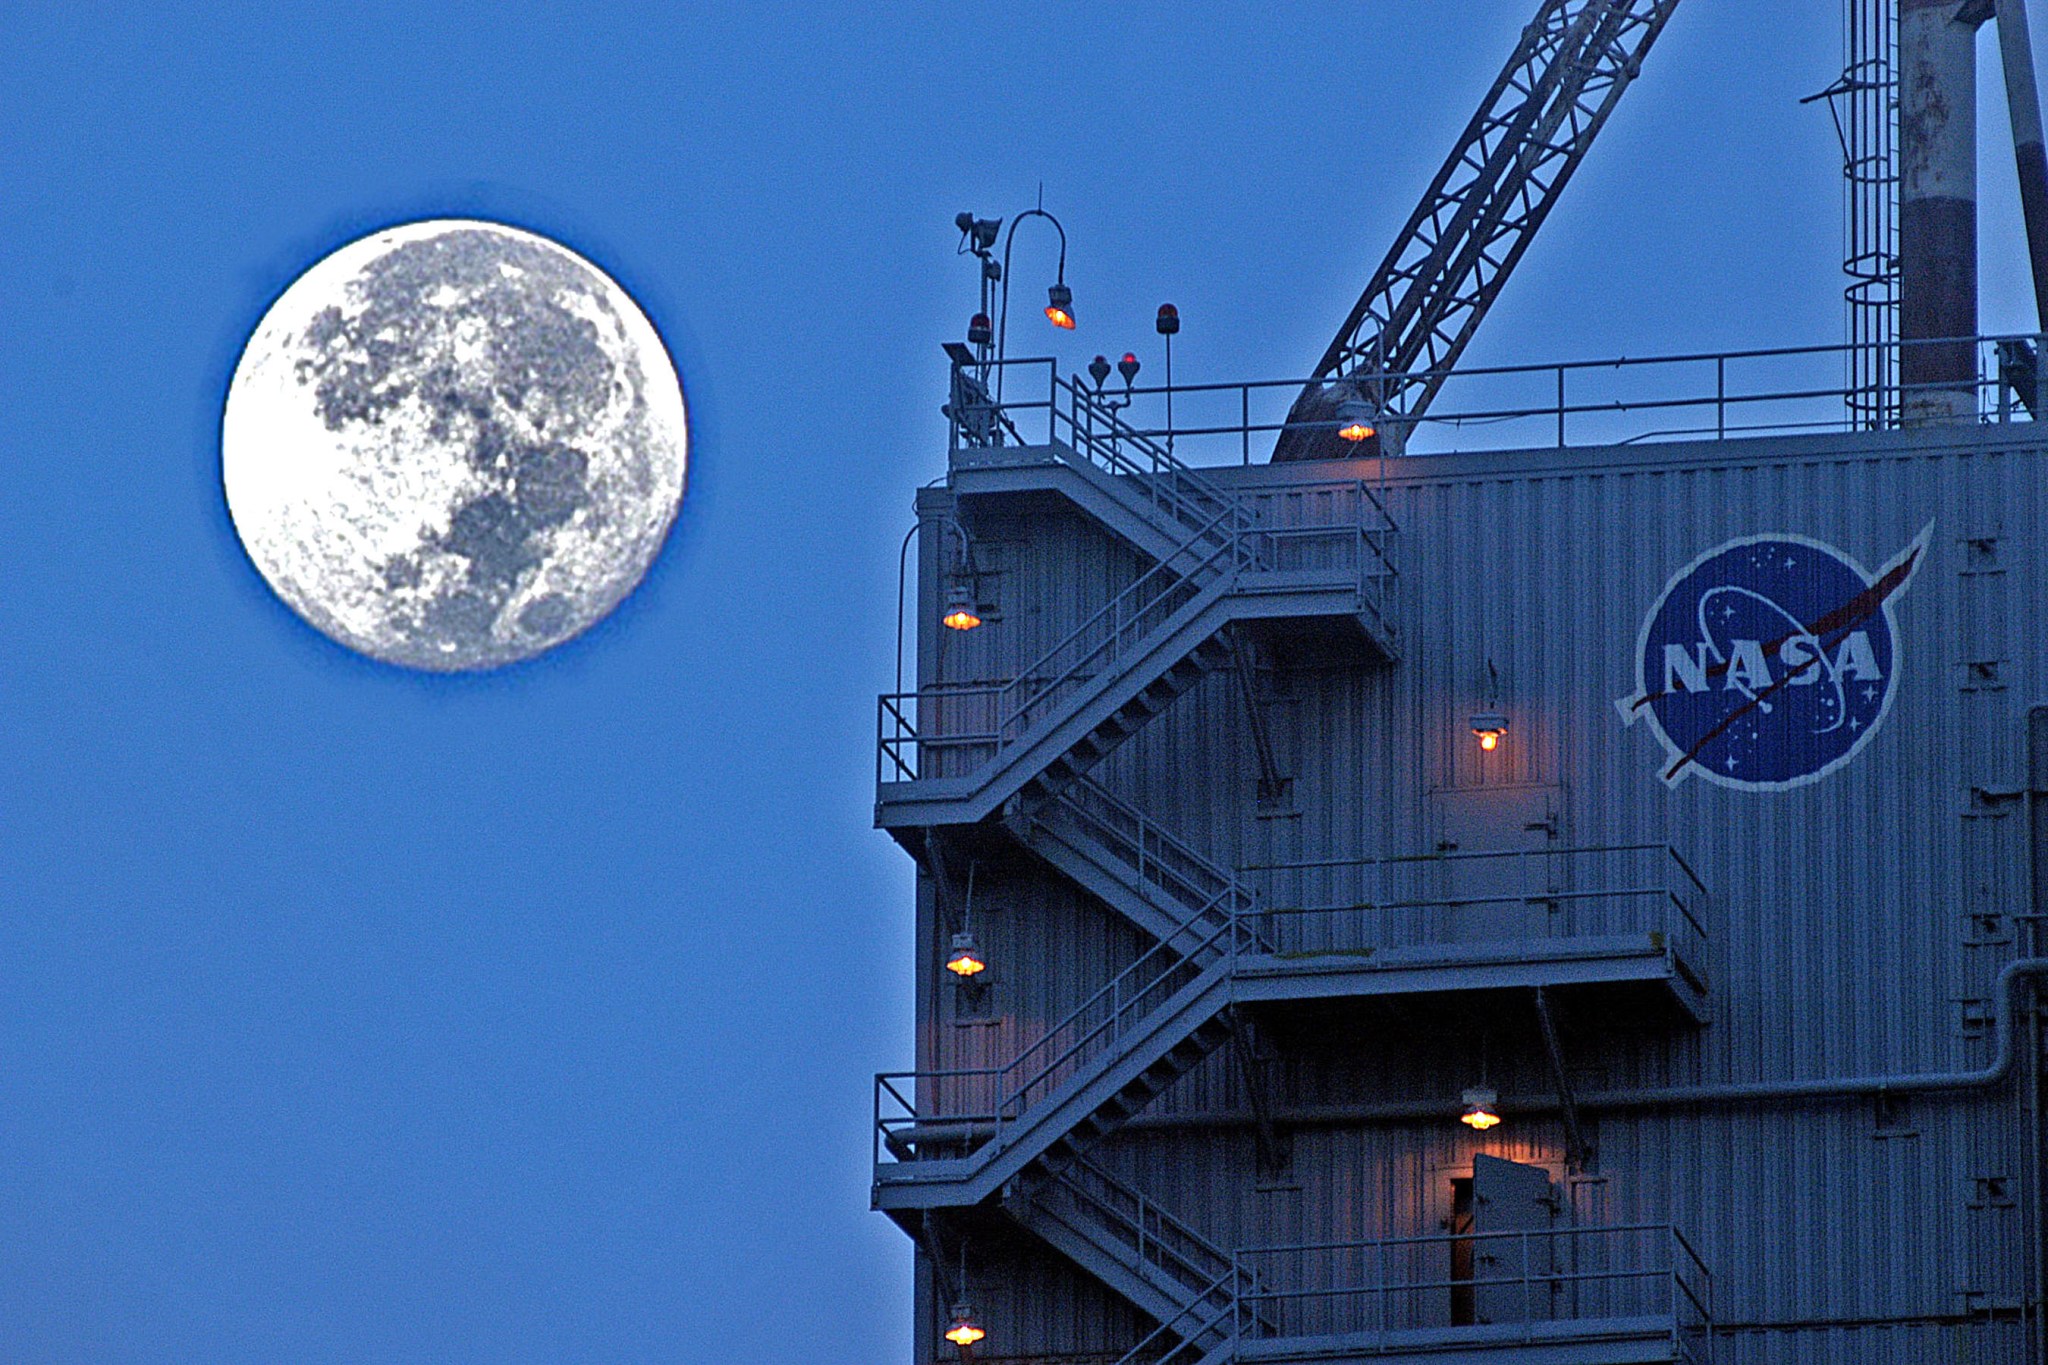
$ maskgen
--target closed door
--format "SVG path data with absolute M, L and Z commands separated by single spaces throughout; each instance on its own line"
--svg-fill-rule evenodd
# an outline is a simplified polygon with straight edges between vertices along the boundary
M 1508 941 L 1547 937 L 1553 932 L 1564 859 L 1553 851 L 1560 847 L 1561 791 L 1552 785 L 1449 790 L 1436 792 L 1440 889 L 1447 904 L 1440 913 L 1437 940 L 1466 943 Z

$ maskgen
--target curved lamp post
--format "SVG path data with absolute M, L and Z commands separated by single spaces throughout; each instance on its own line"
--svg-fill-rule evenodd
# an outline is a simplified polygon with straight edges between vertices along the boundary
M 997 324 L 996 360 L 1001 363 L 1006 353 L 1007 317 L 1011 253 L 1017 228 L 1028 218 L 1043 218 L 1051 224 L 1059 236 L 1060 248 L 1055 282 L 1048 290 L 1047 319 L 1057 327 L 1071 331 L 1075 326 L 1071 289 L 1064 282 L 1064 265 L 1067 243 L 1063 227 L 1055 216 L 1039 207 L 1033 207 L 1014 217 L 1005 236 L 1000 282 L 1001 295 Z M 1004 376 L 999 362 L 996 377 L 996 396 L 1001 398 Z

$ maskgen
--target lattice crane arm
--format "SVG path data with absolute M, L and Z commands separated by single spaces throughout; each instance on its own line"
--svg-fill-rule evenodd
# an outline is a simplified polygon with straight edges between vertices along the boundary
M 1380 430 L 1394 437 L 1423 414 L 1650 49 L 1679 0 L 1544 0 L 1509 60 L 1313 373 L 1316 380 L 1296 402 L 1286 430 L 1273 455 L 1277 461 L 1358 454 L 1337 442 L 1330 417 L 1340 399 L 1356 396 L 1381 414 Z

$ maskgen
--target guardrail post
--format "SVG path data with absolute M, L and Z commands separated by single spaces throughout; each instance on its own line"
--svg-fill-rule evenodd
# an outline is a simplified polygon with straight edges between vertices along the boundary
M 1378 1272 L 1373 1282 L 1378 1300 L 1379 1331 L 1383 1338 L 1390 1329 L 1388 1297 L 1391 1290 L 1386 1268 L 1386 1245 L 1375 1243 L 1373 1249 L 1377 1252 Z
M 1231 1340 L 1235 1341 L 1242 1336 L 1242 1289 L 1243 1281 L 1238 1252 L 1234 1247 L 1231 1253 L 1229 1287 L 1230 1303 L 1228 1321 Z
M 1047 440 L 1050 445 L 1055 436 L 1055 430 L 1059 381 L 1057 370 L 1057 361 L 1048 361 L 1048 399 Z
M 1698 1265 L 1703 1282 L 1704 1298 L 1704 1338 L 1710 1365 L 1713 1357 L 1714 1317 L 1712 1272 L 1703 1264 Z M 1677 1235 L 1674 1227 L 1674 1241 Z M 1692 1254 L 1688 1245 L 1688 1255 Z
M 2048 334 L 2034 337 L 2036 364 L 2035 398 L 2032 407 L 2033 419 L 2037 422 L 2048 421 Z
M 1667 1289 L 1668 1304 L 1673 1323 L 1674 1343 L 1680 1349 L 1673 1354 L 1681 1354 L 1684 1329 L 1680 1301 L 1680 1286 L 1681 1282 L 1678 1260 L 1674 1247 L 1671 1258 L 1670 1284 Z
M 1556 369 L 1557 433 L 1557 447 L 1561 449 L 1566 445 L 1566 372 L 1564 366 L 1560 365 Z
M 1725 380 L 1726 356 L 1716 356 L 1717 381 L 1716 386 L 1717 439 L 1725 437 L 1725 405 L 1726 397 Z
M 1534 1320 L 1530 1283 L 1530 1274 L 1531 1260 L 1529 1246 L 1529 1232 L 1523 1231 L 1518 1234 L 1521 1246 L 1521 1283 L 1524 1306 L 1523 1331 L 1526 1340 L 1531 1334 Z

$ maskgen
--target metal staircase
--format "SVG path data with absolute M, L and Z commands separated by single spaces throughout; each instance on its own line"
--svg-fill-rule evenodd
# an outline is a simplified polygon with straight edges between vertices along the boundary
M 983 496 L 1007 496 L 1028 492 L 1049 492 L 1062 496 L 1084 513 L 1156 562 L 1173 564 L 1190 536 L 1205 551 L 1222 538 L 1209 529 L 1218 523 L 1232 532 L 1248 529 L 1254 519 L 1243 501 L 1180 461 L 1157 439 L 1140 432 L 1075 378 L 1054 373 L 1053 421 L 1046 445 L 960 444 L 952 452 L 950 486 L 964 504 Z
M 1155 560 L 1145 572 L 1009 682 L 960 686 L 941 681 L 881 699 L 876 822 L 933 865 L 962 845 L 1020 850 L 1144 932 L 1152 943 L 1128 966 L 1001 1064 L 886 1074 L 876 1077 L 873 1204 L 915 1235 L 934 1217 L 1000 1218 L 1061 1255 L 1160 1324 L 1127 1359 L 1209 1365 L 1238 1358 L 1309 1359 L 1310 1336 L 1280 1321 L 1288 1301 L 1240 1258 L 1225 1254 L 1110 1175 L 1090 1154 L 1230 1037 L 1244 1011 L 1293 1009 L 1308 1001 L 1459 997 L 1550 989 L 1610 1011 L 1696 1024 L 1705 1018 L 1697 880 L 1672 853 L 1674 872 L 1640 849 L 1579 849 L 1221 867 L 1089 772 L 1219 666 L 1236 663 L 1238 626 L 1263 622 L 1287 636 L 1340 629 L 1368 661 L 1392 662 L 1394 633 L 1385 617 L 1390 527 L 1372 494 L 1293 499 L 1325 510 L 1313 524 L 1279 526 L 1120 434 L 1103 444 L 976 450 L 994 492 L 1058 492 Z M 1139 448 L 1150 468 L 1136 471 L 1103 452 Z
M 1305 532 L 1234 529 L 1183 573 L 1174 568 L 1239 514 L 1228 511 L 1181 543 L 1183 552 L 1160 561 L 1014 679 L 1002 684 L 971 687 L 937 686 L 879 699 L 877 825 L 894 832 L 980 822 L 1016 797 L 1028 805 L 1043 802 L 1124 742 L 1231 655 L 1224 629 L 1239 622 L 1322 619 L 1346 623 L 1378 658 L 1392 659 L 1392 634 L 1380 610 L 1380 580 L 1392 572 L 1361 528 L 1315 528 L 1318 540 L 1340 542 L 1333 566 L 1299 569 L 1272 566 L 1284 560 L 1283 542 L 1307 538 Z
M 1079 777 L 1056 797 L 1008 819 L 1005 824 L 1024 847 L 1183 957 L 1197 957 L 1232 918 L 1251 913 L 1256 903 L 1252 890 L 1172 835 L 1134 805 L 1117 797 L 1091 778 Z M 1188 907 L 1199 907 L 1190 921 Z
M 1257 1304 L 1258 1296 L 1231 1293 L 1232 1256 L 1094 1163 L 1083 1158 L 1030 1195 L 1010 1202 L 1010 1209 L 1021 1224 L 1080 1265 L 1090 1267 L 1114 1289 L 1156 1319 L 1190 1327 L 1190 1339 L 1212 1349 L 1228 1340 L 1223 1328 L 1242 1316 L 1250 1333 L 1268 1336 L 1274 1328 L 1270 1318 L 1242 1310 L 1240 1304 Z
M 1224 1321 L 1236 1313 L 1231 1299 L 1218 1299 L 1213 1274 L 1229 1257 L 1083 1155 L 1214 1051 L 1232 1032 L 1227 1012 L 1239 948 L 1249 938 L 1249 920 L 1224 908 L 1245 892 L 1232 882 L 1065 1020 L 1001 1068 L 877 1076 L 874 1204 L 910 1229 L 923 1210 L 974 1205 L 996 1198 L 1018 1224 L 1155 1319 L 1184 1323 L 1191 1308 Z M 943 1120 L 925 1119 L 936 1108 Z
M 1118 1359 L 1115 1365 L 1225 1365 L 1236 1360 L 1241 1334 L 1238 1330 L 1239 1300 L 1236 1287 L 1239 1274 L 1234 1266 L 1215 1279 L 1190 1304 L 1175 1315 L 1161 1319 L 1158 1326 Z
M 1224 897 L 1240 893 L 1234 888 L 1188 914 L 1180 928 L 1158 943 L 1060 1022 L 1001 1067 L 882 1074 L 877 1077 L 875 1206 L 890 1213 L 977 1204 L 1006 1190 L 1031 1188 L 1071 1166 L 1087 1147 L 1113 1131 L 1214 1050 L 1230 1033 L 1227 1010 L 1239 951 L 1250 935 L 1249 921 L 1222 912 Z M 1204 934 L 1195 927 L 1205 921 L 1218 925 Z
M 1039 805 L 1124 742 L 1232 654 L 1224 630 L 1238 623 L 1318 620 L 1348 634 L 1369 656 L 1390 663 L 1397 654 L 1387 598 L 1395 572 L 1387 551 L 1393 525 L 1380 502 L 1363 483 L 1343 484 L 1348 497 L 1331 500 L 1327 518 L 1300 525 L 1263 525 L 1245 496 L 1223 490 L 1126 425 L 1113 409 L 1075 382 L 1066 384 L 1069 445 L 1057 441 L 1047 447 L 975 446 L 955 451 L 957 492 L 966 497 L 979 466 L 1008 477 L 982 491 L 1012 493 L 1051 483 L 1112 532 L 1151 557 L 1153 566 L 1011 680 L 987 686 L 938 685 L 880 697 L 878 719 L 876 823 L 916 849 L 925 828 L 981 822 L 1009 802 Z
M 983 687 L 934 686 L 881 698 L 877 823 L 918 853 L 933 828 L 994 822 L 1016 843 L 1147 932 L 1154 946 L 1001 1066 L 877 1076 L 875 1204 L 910 1229 L 931 1210 L 991 1205 L 1157 1320 L 1235 1322 L 1237 1295 L 1216 1288 L 1231 1259 L 1083 1155 L 1232 1036 L 1230 1006 L 1239 957 L 1272 951 L 1258 931 L 1252 890 L 1085 774 L 1216 668 L 1234 660 L 1230 627 L 1250 621 L 1333 622 L 1373 660 L 1395 657 L 1384 599 L 1393 571 L 1385 553 L 1392 524 L 1366 488 L 1342 505 L 1343 523 L 1262 527 L 1245 500 L 1219 489 L 1119 423 L 1114 413 L 1075 385 L 1068 417 L 1074 443 L 1036 452 L 1036 465 L 955 459 L 960 484 L 987 475 L 989 492 L 1014 492 L 1019 478 L 1047 485 L 1154 560 L 1153 566 L 1008 683 Z M 1195 1338 L 1217 1347 L 1225 1338 L 1204 1326 Z

